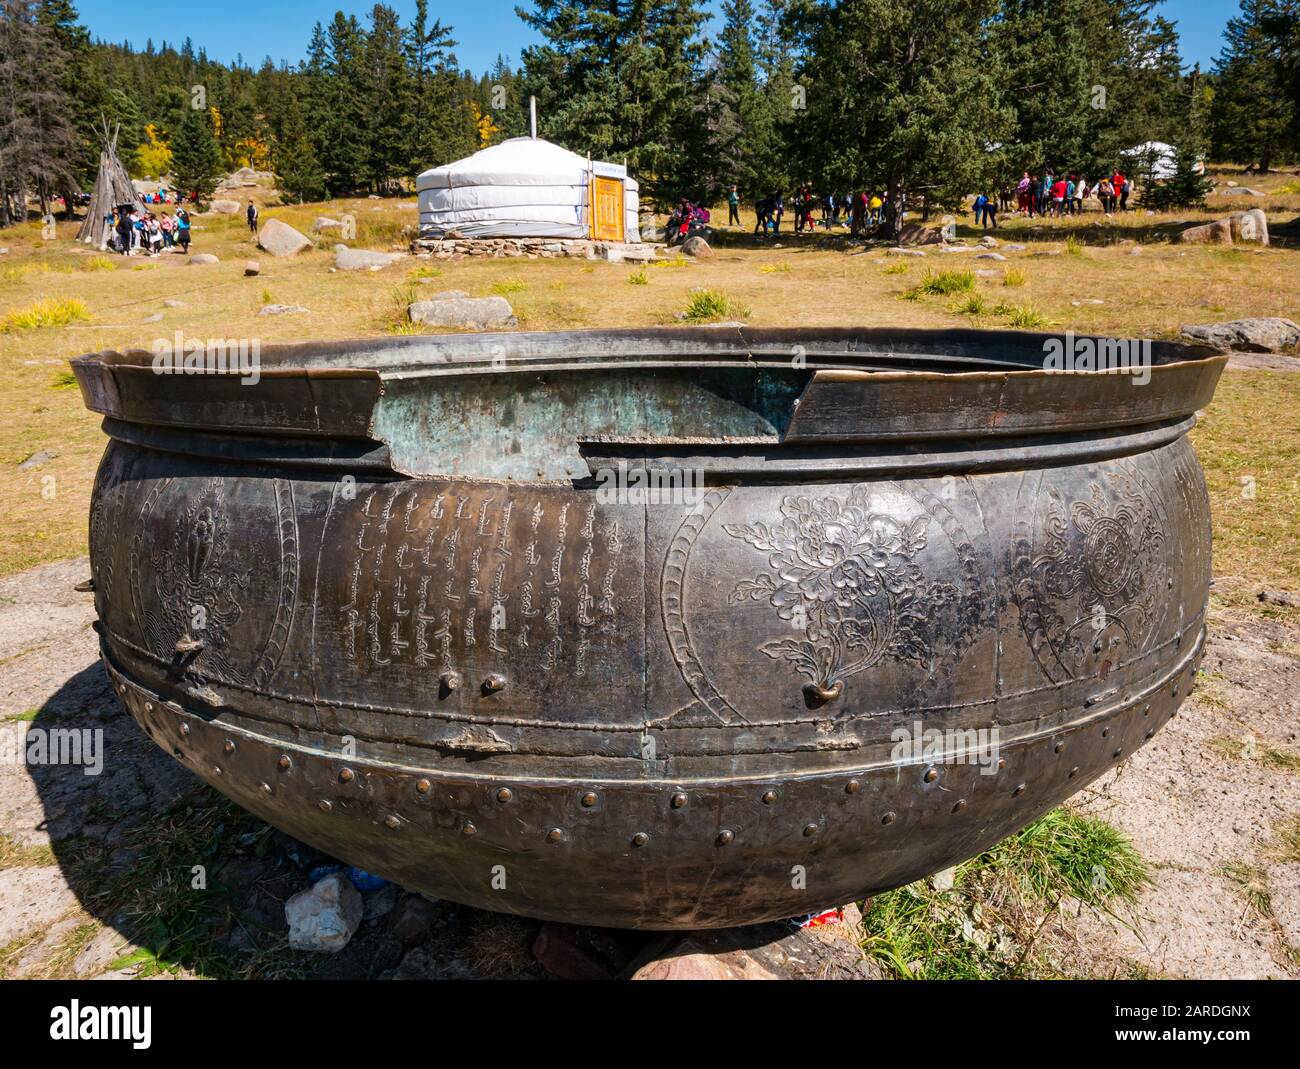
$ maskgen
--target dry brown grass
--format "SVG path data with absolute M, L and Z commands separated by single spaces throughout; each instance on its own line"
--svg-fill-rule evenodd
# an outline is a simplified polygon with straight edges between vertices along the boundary
M 180 329 L 190 336 L 255 337 L 263 343 L 382 335 L 403 329 L 393 311 L 393 293 L 458 288 L 477 296 L 506 291 L 524 330 L 675 323 L 697 289 L 708 288 L 744 310 L 754 326 L 910 326 L 1001 325 L 1001 320 L 954 314 L 949 297 L 898 300 L 924 271 L 992 266 L 967 254 L 932 254 L 911 272 L 890 274 L 882 251 L 825 247 L 820 236 L 751 243 L 746 234 L 725 235 L 707 261 L 672 260 L 662 269 L 569 260 L 499 259 L 436 263 L 415 260 L 376 272 L 332 272 L 332 235 L 295 260 L 278 260 L 257 250 L 240 216 L 197 216 L 193 251 L 214 251 L 222 263 L 191 267 L 179 256 L 148 260 L 116 258 L 106 270 L 98 253 L 71 243 L 75 224 L 60 224 L 58 241 L 43 242 L 34 223 L 4 232 L 11 253 L 0 259 L 0 316 L 46 297 L 77 296 L 93 318 L 64 328 L 0 334 L 0 420 L 0 495 L 6 522 L 0 530 L 0 575 L 83 552 L 90 486 L 103 443 L 96 416 L 84 411 L 78 391 L 60 378 L 68 357 L 98 349 L 145 346 Z M 1214 195 L 1212 212 L 1157 216 L 1134 212 L 1103 225 L 1098 214 L 1044 224 L 1008 219 L 997 237 L 1030 245 L 1004 265 L 1025 274 L 1015 299 L 1057 329 L 1154 337 L 1174 337 L 1182 324 L 1257 315 L 1300 315 L 1300 249 L 1222 250 L 1169 245 L 1158 237 L 1180 221 L 1196 222 L 1247 205 L 1300 211 L 1300 194 L 1239 198 Z M 1300 539 L 1300 455 L 1300 374 L 1231 371 L 1195 437 L 1204 459 L 1216 516 L 1216 570 L 1296 590 Z M 357 222 L 356 247 L 403 248 L 416 219 L 414 199 L 377 201 L 363 199 L 264 209 L 263 219 L 281 218 L 307 233 L 315 216 L 352 214 Z M 973 292 L 995 308 L 1006 295 L 1001 272 L 977 279 Z M 308 307 L 311 315 L 259 317 L 268 290 L 277 302 Z M 45 448 L 59 456 L 31 472 L 17 470 L 23 459 Z M 1238 181 L 1267 191 L 1282 186 L 1292 175 Z M 1080 255 L 1035 255 L 1061 249 L 1071 234 L 1084 242 Z M 1258 498 L 1242 501 L 1239 478 L 1255 475 Z M 262 274 L 244 278 L 244 260 L 258 258 Z M 412 285 L 420 270 L 437 278 L 432 287 Z M 961 236 L 977 237 L 968 215 L 961 218 Z M 1151 239 L 1135 257 L 1127 241 Z M 163 308 L 166 297 L 185 301 L 183 308 Z M 161 322 L 142 322 L 161 310 Z M 1071 304 L 1092 297 L 1103 304 Z

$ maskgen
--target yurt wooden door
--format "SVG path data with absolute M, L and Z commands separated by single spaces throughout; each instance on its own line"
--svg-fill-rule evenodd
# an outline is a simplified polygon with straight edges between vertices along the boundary
M 591 184 L 591 237 L 596 240 L 623 241 L 625 224 L 623 183 L 621 179 L 593 176 Z

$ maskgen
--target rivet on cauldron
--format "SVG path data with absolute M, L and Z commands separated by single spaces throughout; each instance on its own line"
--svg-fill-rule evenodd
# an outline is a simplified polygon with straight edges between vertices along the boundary
M 199 639 L 195 639 L 186 635 L 176 641 L 174 648 L 175 652 L 182 654 L 186 654 L 191 653 L 203 648 L 203 641 Z
M 1108 726 L 1103 728 L 1101 733 L 1103 737 L 1107 737 L 1110 733 L 1110 729 Z
M 682 808 L 687 805 L 688 799 L 686 793 L 678 792 L 673 794 L 670 802 L 671 808 L 678 809 Z
M 775 791 L 771 790 L 766 790 L 761 797 L 762 802 L 767 805 L 773 805 L 777 799 L 777 795 Z
M 1155 728 L 1151 728 L 1145 734 L 1145 738 L 1149 739 L 1153 737 L 1155 733 Z
M 997 768 L 1000 770 L 1005 767 L 1005 758 L 998 758 Z
M 1171 692 L 1172 696 L 1176 698 L 1179 693 L 1179 686 L 1175 683 L 1172 687 Z
M 927 768 L 923 775 L 923 780 L 926 782 L 934 782 L 939 777 L 938 769 L 932 766 Z
M 885 825 L 891 824 L 896 820 L 896 815 L 892 810 L 883 814 L 880 822 Z
M 462 832 L 465 836 L 474 836 L 477 832 L 477 828 L 471 821 L 465 821 L 461 828 Z
M 119 683 L 117 689 L 119 694 L 126 694 L 126 688 L 125 684 Z
M 1116 750 L 1112 753 L 1114 758 L 1119 758 L 1123 752 L 1122 747 L 1114 749 Z
M 1075 777 L 1079 770 L 1079 766 L 1075 766 L 1070 769 L 1068 774 L 1069 778 Z
M 431 782 L 426 778 L 422 778 L 416 782 L 416 789 L 418 793 L 423 794 L 429 793 L 431 786 Z
M 857 793 L 860 789 L 861 785 L 859 780 L 855 779 L 852 779 L 846 784 L 845 789 L 846 793 L 851 794 Z
M 183 759 L 183 752 L 178 748 L 174 748 L 172 752 L 173 756 L 177 759 Z
M 513 797 L 512 791 L 509 788 L 503 787 L 497 791 L 496 795 L 497 801 L 504 804 L 510 802 Z
M 214 765 L 212 768 L 213 774 L 217 776 L 222 776 L 223 772 L 222 768 L 218 765 Z
M 644 832 L 637 832 L 632 838 L 631 842 L 634 847 L 643 847 L 649 842 L 649 835 Z
M 960 812 L 966 808 L 967 803 L 963 798 L 954 804 L 951 812 L 956 813 Z
M 180 726 L 180 732 L 182 736 L 188 736 L 190 732 L 190 727 L 188 723 L 182 723 Z
M 1143 712 L 1143 716 L 1149 716 L 1151 708 L 1149 704 L 1144 707 Z
M 262 782 L 260 785 L 261 790 L 268 795 L 273 794 L 273 790 L 270 784 L 266 782 Z
M 804 826 L 803 831 L 803 835 L 806 837 L 811 837 L 817 834 L 818 827 L 815 823 L 811 823 Z
M 287 755 L 281 755 L 276 763 L 281 771 L 288 771 L 292 766 L 292 759 Z
M 502 690 L 506 685 L 506 680 L 504 676 L 498 673 L 490 673 L 483 681 L 482 688 L 485 693 L 493 693 Z
M 1054 747 L 1054 752 L 1059 754 L 1063 751 L 1065 747 L 1065 743 L 1062 741 L 1058 741 Z
M 339 772 L 338 777 L 339 781 L 343 783 L 349 783 L 355 778 L 355 774 L 353 770 L 345 767 Z
M 331 801 L 323 799 L 318 802 L 318 808 L 325 813 L 329 813 L 333 807 Z
M 144 706 L 145 712 L 153 712 L 153 706 L 151 702 L 146 701 Z
M 461 685 L 461 678 L 458 672 L 453 671 L 449 671 L 442 674 L 440 678 L 440 683 L 442 688 L 449 692 L 456 690 Z
M 561 842 L 564 838 L 564 833 L 563 829 L 557 827 L 551 829 L 547 834 L 547 840 L 553 843 Z
M 734 832 L 729 829 L 723 829 L 718 834 L 716 840 L 719 845 L 726 845 L 730 843 L 734 840 Z
M 595 806 L 598 800 L 598 796 L 595 792 L 589 791 L 582 795 L 581 800 L 582 806 L 588 808 Z
M 230 754 L 234 752 L 236 748 L 236 745 L 233 740 L 226 739 L 223 745 L 223 750 L 226 754 Z
M 1017 797 L 1023 795 L 1026 789 L 1026 784 L 1020 783 L 1013 791 L 1013 796 Z
M 396 815 L 391 814 L 385 818 L 384 824 L 391 829 L 396 829 L 400 827 L 401 821 Z

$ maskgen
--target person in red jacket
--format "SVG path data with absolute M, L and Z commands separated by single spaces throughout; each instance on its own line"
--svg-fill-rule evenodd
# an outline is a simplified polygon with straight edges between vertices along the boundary
M 1063 177 L 1058 177 L 1052 187 L 1052 211 L 1055 216 L 1059 217 L 1065 214 L 1065 202 L 1067 190 L 1067 180 Z
M 1127 203 L 1129 191 L 1129 183 L 1125 176 L 1120 172 L 1116 170 L 1111 179 L 1113 191 L 1113 196 L 1118 200 L 1119 210 L 1127 210 Z

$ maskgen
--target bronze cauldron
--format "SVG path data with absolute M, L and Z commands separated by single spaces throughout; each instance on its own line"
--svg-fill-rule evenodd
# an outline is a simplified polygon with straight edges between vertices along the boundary
M 1225 359 L 1199 347 L 1070 338 L 1119 355 L 1118 373 L 1049 374 L 1043 367 L 1060 337 L 996 331 L 755 330 L 726 327 L 408 338 L 266 348 L 256 375 L 156 364 L 151 352 L 97 353 L 72 362 L 85 398 L 111 438 L 93 496 L 90 549 L 103 656 L 114 687 L 145 732 L 201 778 L 287 833 L 409 888 L 487 909 L 580 923 L 655 929 L 725 926 L 802 914 L 905 883 L 985 850 L 1122 761 L 1176 713 L 1202 652 L 1211 561 L 1208 497 L 1187 432 L 1211 397 Z

